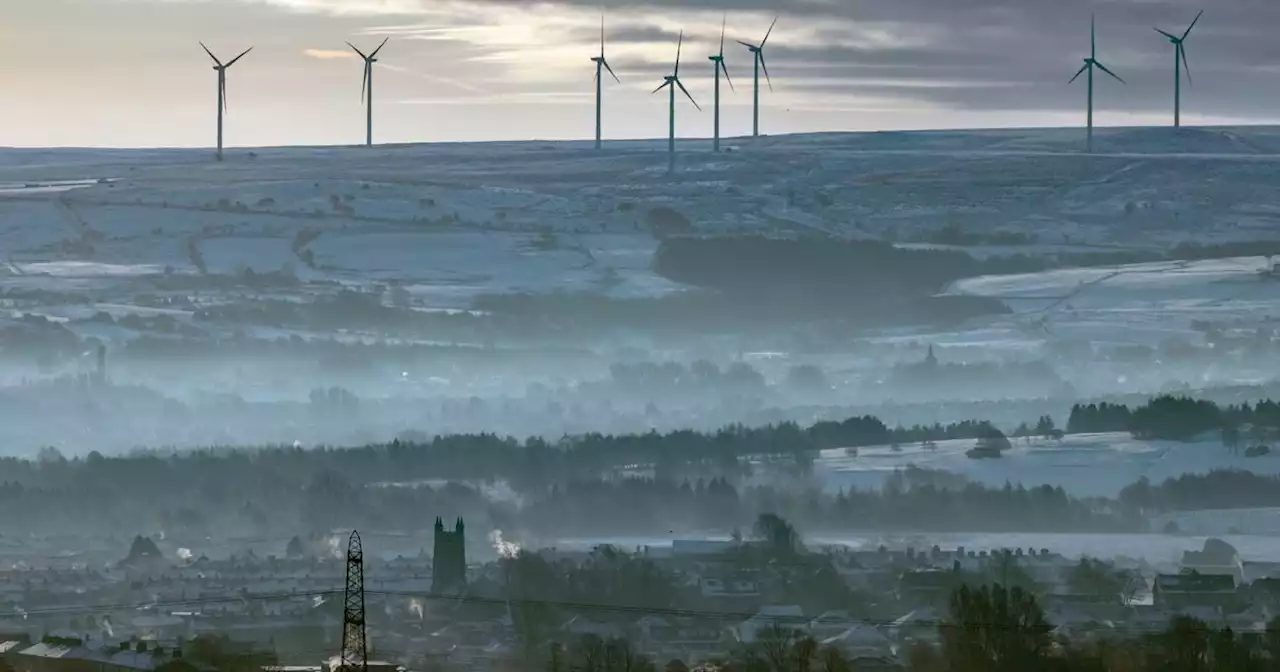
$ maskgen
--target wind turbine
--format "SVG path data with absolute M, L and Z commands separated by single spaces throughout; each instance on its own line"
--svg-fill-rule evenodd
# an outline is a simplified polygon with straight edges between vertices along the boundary
M 1072 83 L 1082 74 L 1088 71 L 1088 139 L 1087 149 L 1091 153 L 1093 148 L 1094 84 L 1094 67 L 1100 69 L 1123 84 L 1125 81 L 1096 59 L 1096 29 L 1094 19 L 1091 15 L 1091 48 L 1090 57 L 1084 58 L 1084 65 L 1068 83 Z
M 754 61 L 754 100 L 753 123 L 753 137 L 759 137 L 759 115 L 760 111 L 759 102 L 760 89 L 759 84 L 759 77 L 761 69 L 763 69 L 771 92 L 772 87 L 764 55 L 764 49 L 768 39 L 778 19 L 776 16 L 760 45 L 754 45 L 738 39 L 739 43 L 746 47 L 752 52 Z
M 652 93 L 657 93 L 665 88 L 669 88 L 669 140 L 668 144 L 669 162 L 668 172 L 674 172 L 675 166 L 675 91 L 678 86 L 700 112 L 700 107 L 678 78 L 683 36 L 683 31 L 681 31 L 678 44 L 677 56 L 672 76 L 664 76 L 664 83 L 655 89 Z
M 733 89 L 732 82 L 724 62 L 724 51 L 725 29 L 727 22 L 727 15 L 722 22 L 722 30 L 719 53 L 708 58 L 713 64 L 715 79 L 714 127 L 713 151 L 720 152 L 720 76 L 722 71 L 732 91 Z
M 1201 10 L 1183 34 L 1179 37 L 1158 28 L 1154 29 L 1166 37 L 1175 47 L 1174 55 L 1175 67 L 1175 93 L 1174 124 L 1175 128 L 1180 127 L 1180 99 L 1181 71 L 1184 65 L 1186 69 L 1188 82 L 1191 83 L 1190 69 L 1187 60 L 1185 48 L 1185 40 L 1205 11 Z
M 364 59 L 364 70 L 362 80 L 362 100 L 367 106 L 367 127 L 366 146 L 372 147 L 373 101 L 373 64 L 377 62 L 377 55 L 389 40 L 388 36 L 377 49 L 367 55 L 348 41 L 347 45 Z
M 217 158 L 220 162 L 223 157 L 223 136 L 224 114 L 227 108 L 226 85 L 226 71 L 238 61 L 251 51 L 253 47 L 248 48 L 225 65 L 211 52 L 207 46 L 200 42 L 201 46 L 215 63 L 213 68 L 218 74 L 217 150 Z
M 620 81 L 609 65 L 605 57 L 605 39 L 604 18 L 602 14 L 601 21 L 601 47 L 600 56 L 590 58 L 596 65 L 595 81 L 596 87 L 596 123 L 595 146 L 597 150 L 602 149 L 602 80 L 603 70 L 608 70 L 609 74 L 620 84 Z

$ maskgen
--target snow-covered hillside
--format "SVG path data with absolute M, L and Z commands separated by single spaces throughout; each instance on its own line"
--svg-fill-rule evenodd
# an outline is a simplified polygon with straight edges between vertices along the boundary
M 140 273 L 205 273 L 264 272 L 289 267 L 301 277 L 345 282 L 402 281 L 450 306 L 474 291 L 567 290 L 642 296 L 676 289 L 648 271 L 654 208 L 672 209 L 697 233 L 827 233 L 922 244 L 931 233 L 953 226 L 970 233 L 1017 232 L 1026 244 L 1001 247 L 1002 253 L 1162 248 L 1185 241 L 1279 239 L 1274 179 L 1280 172 L 1280 131 L 1268 128 L 1232 129 L 1119 129 L 1102 132 L 1094 157 L 1079 153 L 1079 133 L 1073 129 L 805 135 L 732 142 L 729 152 L 714 156 L 701 141 L 684 142 L 678 175 L 665 174 L 662 142 L 618 142 L 597 153 L 584 144 L 539 142 L 394 146 L 375 148 L 281 148 L 232 152 L 222 164 L 196 150 L 0 150 L 0 246 L 9 284 L 31 287 L 39 270 L 24 264 L 67 261 L 141 267 Z

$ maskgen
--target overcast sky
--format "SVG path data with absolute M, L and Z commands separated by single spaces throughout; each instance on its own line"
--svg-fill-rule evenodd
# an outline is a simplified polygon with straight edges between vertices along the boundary
M 350 144 L 362 141 L 361 64 L 343 43 L 371 48 L 390 35 L 376 71 L 375 137 L 384 142 L 589 138 L 594 130 L 593 56 L 598 52 L 600 11 L 607 17 L 607 57 L 622 81 L 605 85 L 605 137 L 657 137 L 666 134 L 666 98 L 649 94 L 672 65 L 678 31 L 687 33 L 681 77 L 705 111 L 681 104 L 677 119 L 681 135 L 710 135 L 712 102 L 711 55 L 717 48 L 722 17 L 728 20 L 726 62 L 738 91 L 724 90 L 723 123 L 726 135 L 750 133 L 751 54 L 734 40 L 759 41 L 775 14 L 781 17 L 766 50 L 774 91 L 762 84 L 762 132 L 1069 125 L 1083 122 L 1085 83 L 1066 84 L 1088 52 L 1090 12 L 1097 13 L 1099 58 L 1129 83 L 1098 80 L 1098 124 L 1168 124 L 1172 112 L 1173 48 L 1153 27 L 1181 33 L 1204 4 L 1207 12 L 1187 42 L 1193 85 L 1184 87 L 1184 120 L 1189 123 L 1270 123 L 1276 121 L 1280 87 L 1280 0 L 870 0 L 377 0 L 0 0 L 0 146 L 202 146 L 214 142 L 217 78 L 198 40 L 228 59 L 251 45 L 257 48 L 229 72 L 228 145 Z

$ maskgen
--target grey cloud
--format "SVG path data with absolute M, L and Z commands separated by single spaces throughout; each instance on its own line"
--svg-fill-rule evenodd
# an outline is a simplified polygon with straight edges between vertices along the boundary
M 680 35 L 679 31 L 669 31 L 656 26 L 644 24 L 625 24 L 618 26 L 607 26 L 606 39 L 608 44 L 667 43 L 675 44 Z M 573 31 L 573 36 L 576 40 L 587 43 L 598 43 L 600 34 L 597 28 L 584 28 Z
M 1099 90 L 1099 105 L 1131 112 L 1161 111 L 1171 106 L 1172 86 L 1171 47 L 1152 28 L 1181 31 L 1202 7 L 1198 0 L 1118 0 L 1091 2 L 1046 0 L 651 0 L 644 4 L 656 10 L 727 11 L 733 38 L 760 28 L 758 16 L 747 25 L 734 19 L 746 12 L 782 15 L 779 34 L 772 42 L 769 63 L 776 84 L 813 94 L 879 95 L 888 90 L 897 96 L 943 106 L 976 109 L 1074 110 L 1084 105 L 1082 83 L 1066 86 L 1089 49 L 1089 13 L 1097 13 L 1099 57 L 1130 83 L 1112 92 L 1108 84 Z M 1186 109 L 1204 114 L 1274 116 L 1280 82 L 1280 44 L 1271 34 L 1280 23 L 1280 3 L 1273 0 L 1223 0 L 1204 6 L 1207 12 L 1188 43 L 1194 86 L 1184 89 Z M 673 41 L 674 35 L 650 27 L 611 28 L 613 41 Z M 905 46 L 883 41 L 856 48 L 843 45 L 856 41 L 865 29 L 912 37 Z M 561 0 L 560 4 L 592 11 L 600 9 L 600 0 Z M 912 85 L 950 78 L 971 85 L 952 87 Z M 635 3 L 623 0 L 604 0 L 605 7 L 636 11 Z M 808 31 L 810 45 L 788 42 L 786 36 Z M 864 84 L 861 80 L 901 79 L 900 85 Z M 478 3 L 521 4 L 520 0 L 474 0 Z M 744 53 L 733 61 L 750 62 Z

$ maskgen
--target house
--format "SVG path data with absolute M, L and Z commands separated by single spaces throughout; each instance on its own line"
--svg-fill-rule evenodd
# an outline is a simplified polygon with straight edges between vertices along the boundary
M 703 597 L 712 599 L 725 598 L 757 598 L 761 595 L 759 583 L 755 579 L 743 576 L 727 576 L 722 578 L 704 577 L 699 580 L 699 588 Z
M 98 670 L 97 653 L 83 647 L 80 642 L 72 640 L 59 640 L 39 643 L 21 650 L 10 659 L 15 672 L 92 672 Z
M 561 626 L 560 630 L 567 635 L 577 638 L 588 635 L 593 635 L 605 639 L 620 637 L 624 634 L 622 628 L 614 624 L 598 622 L 579 615 L 572 618 Z
M 160 649 L 146 649 L 144 644 L 134 648 L 125 643 L 118 649 L 101 651 L 86 647 L 81 641 L 68 639 L 52 639 L 24 649 L 11 659 L 15 672 L 125 672 L 154 670 L 174 660 L 171 655 Z
M 853 619 L 847 611 L 839 610 L 835 611 L 828 611 L 809 621 L 805 628 L 812 637 L 819 641 L 842 634 L 850 628 L 859 624 Z
M 1191 572 L 1176 574 L 1157 574 L 1153 588 L 1153 603 L 1157 607 L 1182 613 L 1189 609 L 1203 607 L 1232 609 L 1239 601 L 1234 576 L 1218 574 L 1202 574 Z
M 6 634 L 0 636 L 0 660 L 11 662 L 13 657 L 21 650 L 30 646 L 30 638 L 24 634 Z
M 945 604 L 953 590 L 957 587 L 958 577 L 954 571 L 939 570 L 908 571 L 899 577 L 899 594 L 901 598 L 919 604 Z
M 642 644 L 646 652 L 668 658 L 679 658 L 683 660 L 694 660 L 705 659 L 724 652 L 730 644 L 727 631 L 717 620 L 704 618 L 647 616 L 637 621 L 636 626 L 642 636 Z
M 837 635 L 819 640 L 822 647 L 832 647 L 838 649 L 849 658 L 870 658 L 887 657 L 893 654 L 893 645 L 887 636 L 871 625 L 863 624 L 856 624 Z M 861 666 L 852 668 L 862 670 Z
M 1234 547 L 1218 539 L 1211 538 L 1205 541 L 1201 551 L 1184 551 L 1180 567 L 1183 572 L 1194 572 L 1204 575 L 1222 575 L 1231 576 L 1233 580 L 1238 583 L 1243 582 L 1243 566 L 1238 553 Z
M 916 609 L 891 622 L 889 626 L 889 634 L 900 642 L 915 641 L 932 642 L 938 640 L 938 626 L 945 618 L 943 611 L 933 606 Z
M 756 614 L 737 626 L 734 630 L 739 642 L 746 644 L 756 643 L 760 634 L 771 628 L 777 628 L 799 630 L 804 629 L 806 622 L 802 608 L 796 605 L 765 606 Z

